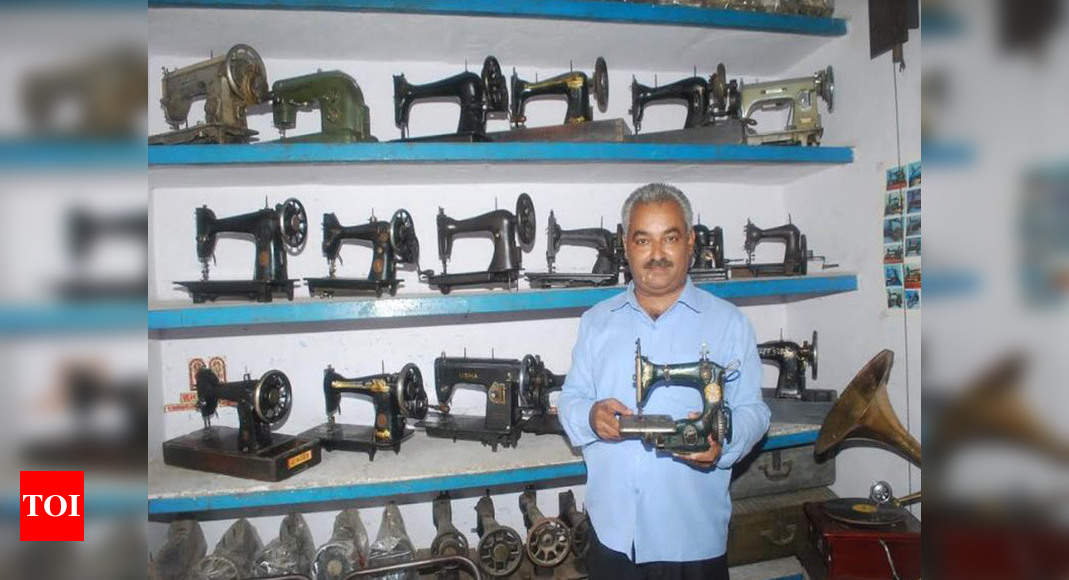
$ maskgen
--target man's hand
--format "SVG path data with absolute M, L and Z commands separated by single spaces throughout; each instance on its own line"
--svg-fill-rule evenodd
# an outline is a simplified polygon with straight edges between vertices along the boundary
M 722 451 L 721 447 L 711 434 L 707 438 L 710 447 L 706 451 L 690 453 L 673 453 L 674 457 L 698 469 L 707 470 L 711 469 L 716 465 Z M 701 414 L 692 412 L 688 414 L 688 419 L 697 419 Z
M 633 415 L 632 411 L 620 401 L 614 398 L 599 400 L 592 406 L 589 415 L 589 422 L 591 427 L 600 439 L 610 441 L 617 441 L 621 439 L 620 434 L 619 421 L 616 415 Z

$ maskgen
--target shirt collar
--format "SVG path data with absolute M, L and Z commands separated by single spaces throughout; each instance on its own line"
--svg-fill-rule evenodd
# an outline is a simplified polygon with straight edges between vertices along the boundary
M 699 290 L 688 276 L 682 292 L 677 299 L 677 303 L 682 303 L 695 312 L 700 313 L 704 310 L 704 300 Z M 628 284 L 626 291 L 623 294 L 623 299 L 619 304 L 612 308 L 613 312 L 627 305 L 641 312 L 642 308 L 637 301 L 634 288 L 634 283 L 633 281 Z

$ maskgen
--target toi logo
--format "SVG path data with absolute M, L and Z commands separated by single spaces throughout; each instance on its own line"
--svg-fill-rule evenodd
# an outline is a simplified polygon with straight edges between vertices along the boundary
M 20 471 L 20 524 L 19 537 L 20 541 L 84 541 L 84 471 Z

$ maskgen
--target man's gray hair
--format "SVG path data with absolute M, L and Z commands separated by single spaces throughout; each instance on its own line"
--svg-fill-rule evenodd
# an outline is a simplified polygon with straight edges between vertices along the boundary
M 641 187 L 632 192 L 623 204 L 621 217 L 625 232 L 629 229 L 631 213 L 635 204 L 674 202 L 681 208 L 684 215 L 684 219 L 688 228 L 693 225 L 693 215 L 690 201 L 681 190 L 671 185 L 660 183 L 652 183 Z

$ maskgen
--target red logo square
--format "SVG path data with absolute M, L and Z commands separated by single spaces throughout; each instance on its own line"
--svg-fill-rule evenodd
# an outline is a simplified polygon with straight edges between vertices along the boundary
M 84 541 L 84 471 L 20 471 L 20 526 L 19 535 L 20 541 Z

